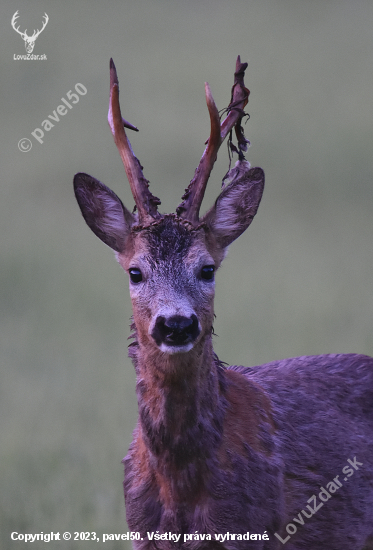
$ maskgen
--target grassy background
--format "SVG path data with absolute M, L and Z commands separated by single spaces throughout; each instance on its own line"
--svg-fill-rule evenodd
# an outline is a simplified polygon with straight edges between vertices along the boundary
M 202 84 L 209 81 L 219 110 L 228 104 L 236 56 L 249 63 L 246 82 L 251 91 L 246 135 L 252 143 L 247 159 L 266 170 L 266 188 L 259 213 L 250 230 L 233 245 L 217 279 L 216 351 L 227 363 L 251 365 L 295 355 L 347 352 L 373 353 L 372 330 L 373 302 L 373 169 L 372 165 L 373 7 L 371 0 L 219 0 L 55 1 L 3 0 L 1 10 L 1 138 L 0 401 L 0 524 L 3 550 L 26 545 L 10 541 L 10 532 L 88 531 L 121 533 L 125 531 L 121 460 L 127 450 L 136 418 L 135 379 L 126 351 L 130 310 L 126 279 L 109 250 L 90 233 L 81 217 L 72 192 L 72 176 L 79 171 L 87 171 L 113 188 L 130 208 L 133 203 L 121 162 L 106 121 L 109 85 L 109 58 L 113 56 L 119 73 L 123 115 L 140 128 L 131 143 L 145 167 L 153 193 L 161 197 L 163 211 L 174 211 L 199 161 L 210 129 Z M 41 145 L 30 135 L 79 81 L 89 91 L 45 136 Z M 21 30 L 40 27 L 44 11 L 51 20 L 36 42 L 34 54 L 47 54 L 47 61 L 15 61 L 12 55 L 25 53 L 23 41 L 9 25 L 17 8 Z M 224 147 L 211 177 L 205 207 L 212 203 L 229 162 Z M 94 542 L 49 543 L 54 549 L 97 548 Z M 32 139 L 32 151 L 20 152 L 16 145 L 21 138 Z M 106 548 L 124 548 L 123 543 L 106 543 Z

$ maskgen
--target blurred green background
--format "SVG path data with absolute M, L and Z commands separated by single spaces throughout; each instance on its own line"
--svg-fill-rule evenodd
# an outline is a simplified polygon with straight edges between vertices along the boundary
M 137 415 L 134 372 L 127 355 L 130 309 L 126 278 L 111 253 L 86 227 L 74 198 L 71 178 L 78 171 L 87 172 L 109 185 L 131 209 L 133 201 L 107 122 L 110 56 L 114 58 L 120 79 L 122 114 L 141 129 L 131 140 L 155 195 L 162 197 L 162 211 L 174 211 L 199 161 L 210 128 L 204 96 L 204 81 L 208 81 L 219 109 L 228 105 L 237 53 L 248 63 L 246 82 L 251 91 L 246 136 L 253 142 L 247 157 L 252 164 L 264 167 L 267 185 L 259 212 L 249 231 L 233 244 L 217 279 L 215 347 L 221 359 L 232 364 L 252 365 L 295 355 L 350 352 L 373 354 L 373 138 L 373 4 L 371 0 L 219 0 L 55 1 L 3 0 L 1 7 L 1 143 L 0 394 L 0 523 L 3 549 L 27 546 L 10 540 L 10 532 L 95 531 L 99 534 L 126 532 L 121 459 L 126 454 Z M 38 143 L 31 135 L 77 84 L 82 82 L 88 93 Z M 21 30 L 39 28 L 45 11 L 50 21 L 35 43 L 34 54 L 47 54 L 47 61 L 21 61 L 12 57 L 25 53 L 24 42 L 9 24 L 17 8 Z M 228 168 L 228 155 L 223 146 L 209 184 L 205 209 L 219 193 L 221 179 Z M 49 543 L 52 548 L 96 548 L 95 542 Z M 29 138 L 33 145 L 29 153 L 17 150 L 19 139 Z M 106 543 L 106 548 L 130 548 L 123 543 Z

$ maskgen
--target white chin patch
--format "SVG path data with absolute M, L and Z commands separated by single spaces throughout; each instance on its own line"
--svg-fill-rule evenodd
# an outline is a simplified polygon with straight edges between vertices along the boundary
M 186 344 L 178 346 L 173 346 L 162 343 L 159 347 L 159 348 L 163 353 L 172 354 L 178 354 L 185 353 L 189 351 L 193 348 L 194 344 L 194 342 L 190 342 Z

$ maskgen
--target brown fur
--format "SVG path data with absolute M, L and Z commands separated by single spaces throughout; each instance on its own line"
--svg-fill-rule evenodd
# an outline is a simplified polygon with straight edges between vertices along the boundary
M 268 450 L 263 444 L 259 436 L 259 427 L 263 420 L 271 424 L 272 428 L 272 433 L 274 433 L 274 423 L 272 417 L 272 410 L 270 401 L 259 386 L 254 383 L 250 383 L 235 371 L 227 370 L 226 375 L 228 383 L 228 390 L 226 396 L 228 405 L 224 422 L 222 445 L 219 451 L 224 458 L 232 452 L 245 456 L 245 446 L 248 444 L 253 449 L 258 452 L 269 454 Z

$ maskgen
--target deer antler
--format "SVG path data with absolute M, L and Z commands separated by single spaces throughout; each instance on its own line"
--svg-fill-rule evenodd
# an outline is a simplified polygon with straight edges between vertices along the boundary
M 45 18 L 45 21 L 43 22 L 43 26 L 41 30 L 34 30 L 34 32 L 31 38 L 36 40 L 36 39 L 44 29 L 46 26 L 49 20 L 49 18 L 47 14 L 45 13 L 43 17 Z
M 155 218 L 159 217 L 157 210 L 157 205 L 161 203 L 158 198 L 152 195 L 148 188 L 148 183 L 143 174 L 141 164 L 134 154 L 130 143 L 123 126 L 136 130 L 138 129 L 122 119 L 119 101 L 119 89 L 116 69 L 112 58 L 110 61 L 110 96 L 108 117 L 108 121 L 117 147 L 123 162 L 132 193 L 139 213 L 139 222 L 150 221 L 148 217 Z
M 211 126 L 211 131 L 207 146 L 196 170 L 195 174 L 182 198 L 183 202 L 178 207 L 176 211 L 179 216 L 188 220 L 194 224 L 198 223 L 199 219 L 199 212 L 209 177 L 216 159 L 219 148 L 222 143 L 230 131 L 235 127 L 237 136 L 243 135 L 241 125 L 241 120 L 244 115 L 243 110 L 247 103 L 250 92 L 244 85 L 244 73 L 248 63 L 241 63 L 239 55 L 236 62 L 236 70 L 234 76 L 234 83 L 231 94 L 231 101 L 227 109 L 228 115 L 221 125 L 218 111 L 212 96 L 209 84 L 205 84 L 206 101 L 210 116 Z
M 22 32 L 19 30 L 20 26 L 18 26 L 18 29 L 15 25 L 17 20 L 19 16 L 19 10 L 17 10 L 13 16 L 11 22 L 11 24 L 13 28 L 16 32 L 20 34 L 24 41 L 27 36 L 26 31 L 24 32 Z

